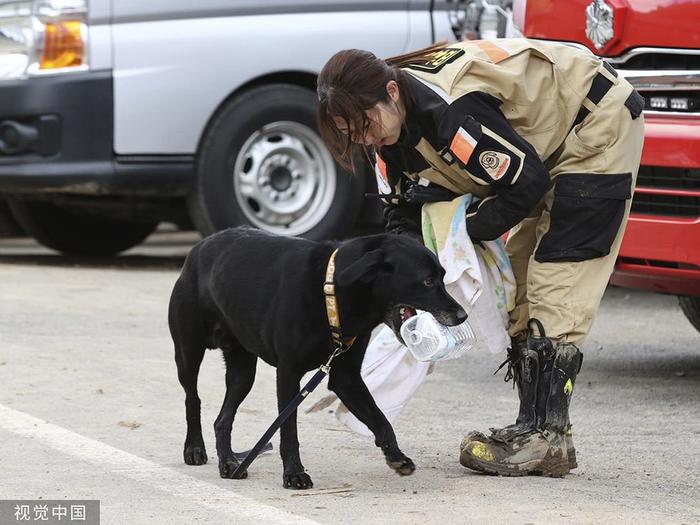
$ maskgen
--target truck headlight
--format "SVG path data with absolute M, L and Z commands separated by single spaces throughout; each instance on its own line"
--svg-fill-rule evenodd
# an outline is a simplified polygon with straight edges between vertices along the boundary
M 32 9 L 31 2 L 15 2 L 13 3 L 0 4 L 0 78 L 16 78 L 24 75 L 29 63 L 34 43 L 34 34 L 31 15 Z
M 4 3 L 0 0 L 0 79 L 20 78 L 25 76 L 88 69 L 87 42 L 87 9 L 86 0 L 43 0 L 8 2 Z

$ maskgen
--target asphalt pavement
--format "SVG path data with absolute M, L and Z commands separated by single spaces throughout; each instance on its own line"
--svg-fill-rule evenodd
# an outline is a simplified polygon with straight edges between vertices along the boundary
M 312 491 L 283 490 L 277 437 L 273 438 L 274 451 L 260 457 L 249 470 L 248 480 L 223 480 L 218 475 L 212 427 L 225 393 L 223 361 L 215 350 L 206 354 L 199 380 L 204 435 L 210 462 L 202 466 L 186 466 L 181 459 L 185 433 L 184 396 L 177 379 L 166 315 L 169 295 L 185 255 L 197 237 L 190 233 L 160 233 L 120 257 L 100 259 L 66 258 L 25 239 L 0 239 L 0 499 L 100 500 L 102 524 L 291 523 L 355 524 L 572 523 L 700 523 L 700 336 L 683 316 L 674 297 L 616 288 L 607 289 L 595 325 L 583 348 L 585 358 L 572 403 L 572 420 L 580 467 L 564 479 L 491 477 L 470 472 L 458 464 L 459 443 L 467 431 L 512 423 L 517 409 L 516 392 L 493 372 L 504 357 L 479 349 L 459 360 L 437 365 L 393 426 L 402 449 L 418 465 L 414 476 L 399 477 L 388 468 L 372 439 L 352 433 L 335 419 L 332 408 L 298 415 L 302 459 L 315 483 Z M 255 387 L 239 411 L 233 430 L 234 450 L 249 449 L 276 416 L 274 370 L 260 361 Z M 302 406 L 307 407 L 329 393 L 322 384 Z

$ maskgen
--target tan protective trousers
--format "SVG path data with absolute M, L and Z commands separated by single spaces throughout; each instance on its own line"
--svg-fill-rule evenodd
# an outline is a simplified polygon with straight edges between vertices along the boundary
M 509 333 L 514 339 L 524 336 L 528 319 L 537 318 L 542 322 L 547 336 L 556 341 L 568 341 L 579 345 L 589 332 L 618 254 L 631 205 L 631 198 L 626 201 L 623 219 L 608 255 L 577 262 L 539 262 L 535 260 L 535 253 L 542 238 L 550 228 L 550 214 L 555 197 L 556 178 L 563 174 L 594 174 L 598 175 L 631 173 L 633 188 L 637 177 L 644 136 L 643 115 L 634 120 L 624 103 L 632 90 L 629 83 L 622 79 L 595 106 L 587 100 L 584 105 L 592 112 L 568 134 L 562 146 L 545 162 L 554 183 L 530 216 L 512 230 L 506 244 L 506 249 L 510 257 L 517 284 L 516 307 L 511 313 Z

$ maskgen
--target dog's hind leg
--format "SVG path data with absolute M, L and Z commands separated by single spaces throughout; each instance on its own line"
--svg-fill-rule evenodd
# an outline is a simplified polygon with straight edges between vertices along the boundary
M 280 431 L 280 453 L 283 463 L 283 488 L 308 489 L 314 487 L 310 476 L 306 473 L 299 454 L 299 444 L 297 432 L 297 412 L 296 409 L 282 425 Z M 278 367 L 277 372 L 277 385 L 278 407 L 279 412 L 283 411 L 299 392 L 302 374 Z
M 256 371 L 257 357 L 243 349 L 238 342 L 230 342 L 222 349 L 226 365 L 226 392 L 224 402 L 214 425 L 218 458 L 219 458 L 219 470 L 221 478 L 233 478 L 233 473 L 240 463 L 234 456 L 231 446 L 231 430 L 237 409 L 250 391 L 254 382 Z M 241 479 L 247 477 L 247 470 L 240 475 Z
M 191 344 L 187 345 L 176 341 L 175 348 L 175 356 L 178 372 L 178 378 L 185 392 L 185 399 L 187 430 L 183 454 L 185 463 L 189 465 L 201 465 L 207 462 L 207 455 L 202 435 L 200 410 L 201 404 L 197 389 L 197 378 L 205 350 L 204 344 Z
M 393 428 L 376 404 L 360 374 L 363 355 L 360 351 L 353 354 L 353 348 L 351 350 L 337 357 L 331 369 L 328 386 L 339 398 L 352 414 L 372 431 L 375 437 L 375 443 L 384 453 L 387 464 L 400 475 L 409 475 L 414 472 L 415 466 L 412 460 L 403 454 L 398 445 Z
M 175 358 L 178 374 L 178 378 L 185 392 L 185 399 L 187 430 L 183 454 L 185 463 L 189 465 L 201 465 L 207 462 L 207 456 L 201 429 L 200 400 L 197 390 L 197 383 L 200 366 L 206 349 L 206 343 L 203 331 L 203 325 L 194 292 L 188 282 L 180 278 L 174 287 L 169 306 L 168 322 L 175 349 Z

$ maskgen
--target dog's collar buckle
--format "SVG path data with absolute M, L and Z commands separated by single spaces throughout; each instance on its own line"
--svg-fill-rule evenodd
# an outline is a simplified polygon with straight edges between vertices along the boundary
M 335 284 L 334 280 L 335 266 L 335 258 L 339 249 L 336 249 L 332 254 L 328 262 L 323 290 L 325 301 L 329 325 L 333 342 L 334 350 L 326 366 L 330 366 L 330 361 L 337 355 L 346 351 L 352 346 L 356 338 L 354 337 L 343 337 L 340 322 L 340 315 L 338 302 L 335 293 Z

